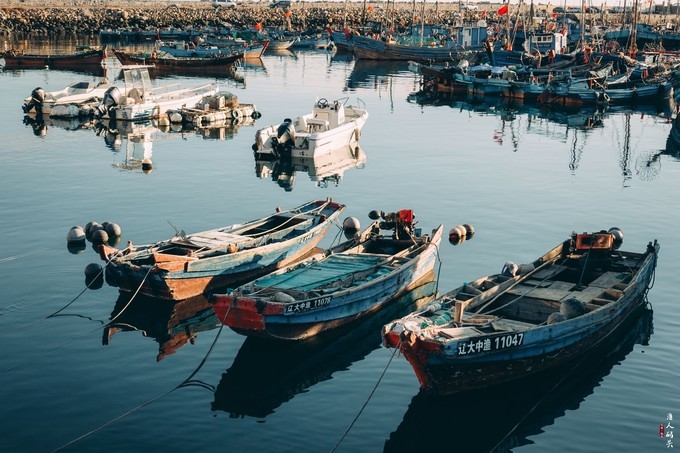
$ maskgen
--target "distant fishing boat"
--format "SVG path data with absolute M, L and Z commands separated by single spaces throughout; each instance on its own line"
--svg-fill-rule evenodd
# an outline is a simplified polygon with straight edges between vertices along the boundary
M 28 54 L 14 50 L 0 52 L 0 58 L 4 59 L 6 68 L 11 69 L 17 68 L 34 69 L 42 69 L 46 67 L 57 69 L 65 69 L 101 66 L 106 57 L 106 53 L 105 49 L 100 48 L 98 49 L 89 49 L 68 54 L 53 54 L 49 55 L 37 54 Z
M 409 209 L 394 213 L 372 212 L 370 217 L 376 221 L 361 234 L 357 234 L 350 240 L 312 256 L 298 264 L 284 268 L 224 294 L 213 294 L 210 299 L 218 319 L 240 334 L 286 340 L 301 340 L 351 323 L 388 305 L 399 296 L 423 283 L 434 269 L 442 232 L 441 225 L 429 234 L 422 235 L 414 227 L 414 214 Z M 392 230 L 393 234 L 384 236 L 380 230 Z
M 259 276 L 295 261 L 315 247 L 346 206 L 329 200 L 313 201 L 292 209 L 280 211 L 260 219 L 191 234 L 179 231 L 169 239 L 146 245 L 130 245 L 122 251 L 104 244 L 100 248 L 100 257 L 108 263 L 106 269 L 107 277 L 123 290 L 133 292 L 137 291 L 151 297 L 173 300 L 181 300 L 203 293 L 207 290 L 221 287 Z
M 586 353 L 603 341 L 620 325 L 643 305 L 645 295 L 653 278 L 660 246 L 655 240 L 641 253 L 621 251 L 617 248 L 624 237 L 618 228 L 596 233 L 574 234 L 530 264 L 518 265 L 507 262 L 501 273 L 487 276 L 465 284 L 441 297 L 427 307 L 388 324 L 383 329 L 384 342 L 389 348 L 398 348 L 412 366 L 424 391 L 444 394 L 486 386 L 521 378 L 560 365 L 564 365 Z
M 347 99 L 330 102 L 324 97 L 316 101 L 311 113 L 300 116 L 294 119 L 287 118 L 279 125 L 274 125 L 256 131 L 255 142 L 252 147 L 256 155 L 264 155 L 300 157 L 312 157 L 321 155 L 350 144 L 358 142 L 363 127 L 368 117 L 368 113 L 365 107 L 346 105 Z
M 173 70 L 184 69 L 188 70 L 192 69 L 201 70 L 205 68 L 224 67 L 230 67 L 243 58 L 243 52 L 239 51 L 223 54 L 214 54 L 203 56 L 199 55 L 191 56 L 175 56 L 166 52 L 158 52 L 131 54 L 115 49 L 114 54 L 123 65 L 153 65 L 154 69 L 159 70 L 166 68 Z

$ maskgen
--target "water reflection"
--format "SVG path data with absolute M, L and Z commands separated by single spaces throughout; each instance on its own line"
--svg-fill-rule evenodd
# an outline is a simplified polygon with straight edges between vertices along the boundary
M 635 159 L 635 146 L 631 142 L 631 121 L 635 116 L 639 117 L 640 124 L 670 122 L 672 115 L 672 104 L 668 99 L 658 104 L 632 106 L 615 106 L 603 107 L 589 106 L 581 108 L 556 108 L 511 102 L 496 97 L 448 96 L 436 96 L 431 93 L 415 92 L 408 96 L 408 102 L 420 105 L 423 109 L 430 108 L 448 107 L 482 116 L 493 116 L 499 119 L 498 125 L 493 131 L 492 139 L 500 145 L 509 142 L 513 152 L 519 152 L 522 136 L 539 135 L 567 144 L 570 155 L 569 162 L 569 169 L 573 174 L 578 170 L 590 134 L 595 130 L 606 128 L 604 124 L 622 122 L 622 126 L 608 127 L 613 133 L 612 141 L 620 151 L 618 163 L 623 180 L 623 187 L 627 187 L 630 181 L 636 174 L 643 180 L 654 179 L 658 173 L 660 164 L 658 159 L 663 152 L 642 150 Z M 680 134 L 676 120 L 666 146 L 668 152 L 669 142 L 671 147 L 680 142 Z
M 283 157 L 279 159 L 272 159 L 262 154 L 255 162 L 255 172 L 257 177 L 261 179 L 270 179 L 286 191 L 292 191 L 295 183 L 297 172 L 303 172 L 308 174 L 310 179 L 315 182 L 318 187 L 325 188 L 333 184 L 337 186 L 343 178 L 345 170 L 364 167 L 366 160 L 366 155 L 358 144 L 344 146 L 333 151 L 317 157 L 300 158 L 296 157 Z
M 428 397 L 421 393 L 414 397 L 402 421 L 386 442 L 384 452 L 417 450 L 448 451 L 453 440 L 462 452 L 492 452 L 509 451 L 513 448 L 531 443 L 528 437 L 541 433 L 544 427 L 552 424 L 568 410 L 577 410 L 583 400 L 598 387 L 606 376 L 632 351 L 635 344 L 647 345 L 653 332 L 653 311 L 644 307 L 634 318 L 624 325 L 601 346 L 585 359 L 576 364 L 556 369 L 551 372 L 516 382 L 445 397 Z
M 364 60 L 355 60 L 353 69 L 347 79 L 346 87 L 350 89 L 363 88 L 367 88 L 378 89 L 382 87 L 389 88 L 393 77 L 405 77 L 413 79 L 415 89 L 419 84 L 419 76 L 409 70 L 409 63 L 402 61 Z
M 664 148 L 660 150 L 643 154 L 637 157 L 635 164 L 635 169 L 641 180 L 650 181 L 655 179 L 659 174 L 661 170 L 662 156 L 668 156 L 676 161 L 680 161 L 680 116 L 676 116 L 672 123 L 672 126 Z
M 434 273 L 430 273 L 428 282 L 395 300 L 387 307 L 350 326 L 299 342 L 282 342 L 250 337 L 245 340 L 230 368 L 223 374 L 215 393 L 212 410 L 229 412 L 232 417 L 249 416 L 263 418 L 273 413 L 279 406 L 318 383 L 330 379 L 335 372 L 346 370 L 354 363 L 364 359 L 372 351 L 381 346 L 381 327 L 390 320 L 403 315 L 430 301 L 435 290 Z
M 120 332 L 141 332 L 143 336 L 153 338 L 159 345 L 159 352 L 155 360 L 159 361 L 174 353 L 183 346 L 189 343 L 194 343 L 198 333 L 212 330 L 218 327 L 218 321 L 211 306 L 203 295 L 176 302 L 151 298 L 146 296 L 138 295 L 132 299 L 133 294 L 121 291 L 109 319 L 109 325 L 104 329 L 102 341 L 103 345 L 110 345 L 114 339 L 113 335 Z
M 44 137 L 47 133 L 50 127 L 55 127 L 69 131 L 84 130 L 89 130 L 94 127 L 94 123 L 92 120 L 81 118 L 53 118 L 42 115 L 31 114 L 23 116 L 23 124 L 32 128 L 35 136 Z

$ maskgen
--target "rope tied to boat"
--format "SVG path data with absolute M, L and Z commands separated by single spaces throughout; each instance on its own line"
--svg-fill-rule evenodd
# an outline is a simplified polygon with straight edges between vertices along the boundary
M 206 354 L 195 370 L 185 379 L 179 384 L 173 388 L 158 396 L 142 403 L 120 415 L 108 421 L 96 428 L 68 442 L 53 450 L 55 452 L 62 450 L 98 432 L 116 422 L 159 400 L 177 390 L 183 387 L 194 385 L 209 389 L 214 392 L 214 386 L 204 383 L 198 384 L 191 379 L 197 374 L 207 361 L 213 350 L 223 330 L 224 325 L 222 322 L 213 342 L 206 353 Z M 231 303 L 225 315 L 225 320 L 231 306 Z
M 344 440 L 351 430 L 365 409 L 375 393 L 378 387 L 381 382 L 394 358 L 398 355 L 400 350 L 401 339 L 395 348 L 394 352 L 390 353 L 390 357 L 386 365 L 377 381 L 366 400 L 350 424 L 336 444 L 331 448 L 330 453 L 333 453 L 340 445 Z

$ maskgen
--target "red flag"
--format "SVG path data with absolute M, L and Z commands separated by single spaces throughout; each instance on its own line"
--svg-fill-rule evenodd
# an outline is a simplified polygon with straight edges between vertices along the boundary
M 505 4 L 499 8 L 497 12 L 499 16 L 500 15 L 504 15 L 508 13 L 508 6 L 509 5 Z
M 254 27 L 254 28 L 256 31 L 260 31 L 262 28 L 262 23 L 257 23 Z

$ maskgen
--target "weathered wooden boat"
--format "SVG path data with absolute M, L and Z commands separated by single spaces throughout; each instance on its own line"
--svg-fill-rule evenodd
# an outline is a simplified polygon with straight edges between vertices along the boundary
M 546 372 L 491 387 L 481 388 L 449 395 L 433 395 L 420 391 L 412 399 L 398 427 L 390 434 L 383 447 L 383 453 L 395 453 L 407 451 L 449 451 L 452 439 L 456 439 L 457 445 L 464 446 L 463 451 L 481 453 L 518 451 L 519 446 L 530 445 L 535 437 L 545 429 L 560 423 L 559 419 L 569 413 L 577 417 L 579 408 L 588 405 L 587 398 L 592 398 L 608 383 L 607 379 L 617 379 L 616 374 L 625 373 L 626 360 L 644 352 L 653 334 L 653 312 L 650 308 L 643 307 L 627 322 L 622 324 L 613 335 L 577 362 L 556 367 Z M 571 440 L 570 445 L 577 450 L 589 440 Z M 503 402 L 502 410 L 489 410 L 489 402 Z M 451 422 L 452 409 L 466 416 L 456 418 L 455 424 Z M 425 422 L 429 433 L 447 433 L 443 435 L 422 435 Z
M 114 54 L 123 65 L 152 65 L 158 71 L 162 70 L 166 68 L 173 70 L 181 69 L 186 70 L 194 69 L 201 70 L 205 68 L 224 67 L 230 67 L 243 58 L 243 51 L 234 51 L 227 53 L 219 53 L 203 56 L 199 55 L 191 56 L 175 56 L 166 52 L 148 52 L 132 54 L 114 49 Z
M 103 61 L 106 57 L 106 53 L 105 49 L 87 49 L 89 50 L 79 51 L 69 54 L 53 54 L 49 55 L 35 54 L 28 54 L 12 50 L 0 52 L 0 58 L 5 59 L 5 67 L 9 69 L 17 68 L 34 69 L 42 69 L 46 67 L 54 69 L 63 69 L 101 66 Z
M 269 154 L 274 156 L 313 157 L 327 153 L 344 146 L 356 143 L 360 138 L 361 130 L 369 116 L 365 106 L 346 105 L 348 98 L 337 100 L 331 103 L 325 97 L 316 101 L 311 113 L 293 119 L 287 118 L 279 125 L 273 125 L 257 131 L 252 149 L 256 154 Z
M 295 261 L 314 248 L 346 206 L 328 199 L 324 201 L 312 201 L 295 208 L 277 212 L 261 219 L 191 234 L 179 232 L 170 239 L 147 245 L 130 245 L 122 251 L 104 244 L 100 248 L 100 257 L 108 263 L 106 269 L 107 280 L 126 291 L 136 291 L 152 297 L 174 300 L 185 299 L 215 288 L 223 287 L 257 277 Z
M 36 87 L 24 101 L 22 107 L 23 113 L 28 113 L 34 110 L 38 113 L 44 114 L 52 116 L 54 109 L 58 110 L 54 114 L 55 117 L 78 117 L 78 111 L 76 108 L 76 115 L 72 116 L 61 114 L 60 109 L 67 109 L 72 105 L 78 107 L 86 103 L 93 103 L 102 99 L 105 92 L 112 86 L 105 77 L 97 83 L 89 81 L 85 81 L 73 83 L 62 89 L 50 92 L 46 92 L 42 87 Z
M 376 221 L 361 234 L 345 242 L 313 256 L 296 265 L 282 269 L 224 294 L 213 294 L 210 299 L 219 320 L 237 332 L 245 335 L 287 340 L 301 340 L 348 324 L 387 305 L 397 297 L 421 284 L 426 275 L 433 271 L 442 232 L 441 225 L 429 235 L 421 235 L 414 227 L 412 210 L 403 210 L 396 213 L 371 212 L 370 217 Z M 392 235 L 386 236 L 381 234 L 382 229 L 394 231 Z
M 363 36 L 355 36 L 352 36 L 352 49 L 355 56 L 359 59 L 388 60 L 397 60 L 425 62 L 438 61 L 458 61 L 466 57 L 471 55 L 471 51 L 466 51 L 461 47 L 454 45 L 446 45 L 430 44 L 426 45 L 402 44 L 395 42 L 390 42 Z
M 133 121 L 157 118 L 167 115 L 168 111 L 184 108 L 194 108 L 205 98 L 211 97 L 220 92 L 217 84 L 207 84 L 189 88 L 180 88 L 178 84 L 174 84 L 156 87 L 152 86 L 147 66 L 129 66 L 123 70 L 125 82 L 123 90 L 117 86 L 113 86 L 106 91 L 101 102 L 94 107 L 94 116 L 99 119 L 113 119 L 127 121 Z
M 656 240 L 641 253 L 620 251 L 616 248 L 623 236 L 619 229 L 613 229 L 592 234 L 575 234 L 532 263 L 520 266 L 507 262 L 502 272 L 467 283 L 443 296 L 428 307 L 386 325 L 383 329 L 384 343 L 389 347 L 399 349 L 413 367 L 423 391 L 444 394 L 505 382 L 562 365 L 580 357 L 601 343 L 641 305 L 652 281 L 660 247 Z

